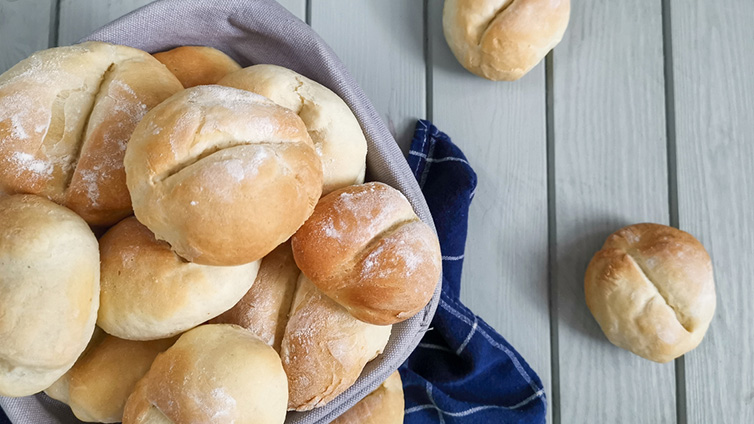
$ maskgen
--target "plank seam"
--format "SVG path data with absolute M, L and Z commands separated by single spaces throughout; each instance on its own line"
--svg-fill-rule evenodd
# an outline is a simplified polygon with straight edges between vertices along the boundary
M 423 44 L 425 67 L 425 84 L 426 102 L 425 107 L 426 119 L 433 121 L 433 72 L 432 61 L 433 57 L 431 49 L 430 36 L 429 13 L 429 0 L 423 0 L 423 30 L 424 35 Z
M 50 25 L 48 39 L 48 48 L 58 47 L 59 43 L 60 15 L 61 4 L 61 0 L 51 0 L 50 21 Z
M 664 75 L 667 158 L 668 188 L 669 222 L 670 226 L 679 228 L 678 188 L 677 167 L 676 125 L 675 106 L 672 39 L 670 0 L 661 0 L 663 43 L 663 57 Z M 681 424 L 687 424 L 687 406 L 685 368 L 685 357 L 681 356 L 674 361 L 676 397 L 676 423 Z
M 547 182 L 548 243 L 548 282 L 551 362 L 551 382 L 552 386 L 550 400 L 550 406 L 552 414 L 552 423 L 557 424 L 561 423 L 560 408 L 559 352 L 558 315 L 558 296 L 556 280 L 556 247 L 557 237 L 556 216 L 555 161 L 554 107 L 553 70 L 554 63 L 552 50 L 545 57 L 546 148 Z

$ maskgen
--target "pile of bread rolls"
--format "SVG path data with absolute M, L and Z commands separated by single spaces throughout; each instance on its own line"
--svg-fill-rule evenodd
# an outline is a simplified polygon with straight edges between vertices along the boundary
M 399 191 L 379 182 L 364 183 L 367 143 L 357 120 L 344 101 L 327 88 L 288 69 L 270 65 L 240 66 L 220 51 L 203 47 L 183 47 L 153 55 L 130 47 L 91 42 L 37 52 L 0 76 L 0 341 L 0 396 L 27 396 L 41 391 L 68 404 L 79 419 L 94 422 L 282 423 L 288 410 L 306 411 L 331 401 L 355 382 L 366 363 L 383 353 L 393 325 L 414 315 L 429 302 L 441 275 L 439 240 Z M 341 422 L 402 422 L 403 399 L 397 374 L 345 416 Z

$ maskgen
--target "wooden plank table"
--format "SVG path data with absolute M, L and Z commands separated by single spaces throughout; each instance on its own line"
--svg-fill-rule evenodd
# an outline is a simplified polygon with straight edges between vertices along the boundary
M 548 395 L 550 423 L 754 423 L 754 324 L 752 247 L 754 228 L 754 72 L 754 2 L 747 0 L 663 0 L 658 2 L 574 1 L 569 31 L 550 57 L 517 83 L 492 83 L 469 74 L 455 61 L 442 36 L 440 0 L 286 0 L 280 2 L 325 37 L 363 87 L 405 151 L 417 118 L 430 118 L 460 145 L 479 175 L 479 185 L 471 210 L 462 295 L 464 302 L 504 335 L 522 354 L 542 378 Z M 624 225 L 644 220 L 678 226 L 700 238 L 713 256 L 718 294 L 718 310 L 702 346 L 672 364 L 658 365 L 610 345 L 585 306 L 582 280 L 586 264 L 608 234 Z M 101 25 L 148 2 L 144 0 L 0 0 L 0 72 L 37 49 L 72 43 Z

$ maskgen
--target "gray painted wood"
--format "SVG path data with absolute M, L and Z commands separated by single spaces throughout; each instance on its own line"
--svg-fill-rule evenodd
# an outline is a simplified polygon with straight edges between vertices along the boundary
M 733 424 L 754 422 L 754 365 L 751 354 L 754 349 L 754 311 L 751 307 L 754 267 L 751 257 L 754 234 L 754 124 L 754 78 L 752 73 L 754 32 L 751 20 L 754 15 L 754 2 L 729 0 L 712 4 L 700 0 L 690 1 L 671 1 L 673 63 L 674 67 L 679 214 L 680 227 L 700 239 L 712 256 L 718 295 L 716 314 L 705 338 L 697 349 L 686 355 L 687 414 L 689 423 L 699 424 L 706 423 Z
M 305 20 L 306 10 L 306 0 L 277 0 L 280 4 L 287 8 L 290 12 L 302 20 Z
M 550 350 L 550 331 L 548 305 L 548 240 L 545 83 L 544 64 L 540 64 L 518 82 L 492 82 L 469 73 L 459 64 L 447 46 L 442 31 L 442 2 L 430 1 L 429 31 L 433 76 L 432 105 L 434 122 L 462 148 L 478 176 L 478 186 L 471 206 L 461 297 L 468 306 L 502 334 L 526 359 L 543 381 L 547 395 L 551 395 Z
M 50 41 L 50 30 L 52 6 L 51 0 L 30 0 L 18 1 L 0 0 L 0 73 L 5 71 L 34 52 L 40 50 L 48 48 Z
M 60 4 L 60 21 L 58 38 L 60 46 L 72 44 L 102 26 L 117 18 L 153 1 L 151 0 L 62 0 Z
M 673 364 L 655 364 L 610 344 L 589 312 L 584 300 L 583 277 L 588 262 L 610 233 L 626 225 L 646 221 L 666 224 L 669 218 L 664 103 L 661 2 L 630 3 L 603 0 L 590 2 L 572 1 L 572 19 L 564 40 L 555 50 L 553 67 L 556 242 L 556 268 L 552 270 L 557 293 L 559 355 L 560 415 L 562 423 L 675 423 L 675 385 Z
M 370 99 L 405 152 L 410 141 L 417 119 L 425 117 L 425 64 L 423 54 L 423 9 L 421 1 L 390 0 L 376 2 L 372 0 L 353 0 L 346 2 L 339 0 L 312 0 L 311 11 L 311 25 L 328 43 L 344 63 Z

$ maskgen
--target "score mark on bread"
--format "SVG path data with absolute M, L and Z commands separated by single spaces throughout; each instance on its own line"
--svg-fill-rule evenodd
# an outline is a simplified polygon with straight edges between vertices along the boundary
M 322 198 L 311 216 L 291 240 L 296 262 L 303 273 L 322 291 L 347 309 L 354 317 L 369 323 L 381 325 L 397 323 L 414 315 L 428 303 L 440 278 L 441 272 L 441 254 L 438 240 L 431 228 L 419 220 L 406 198 L 397 190 L 382 183 L 374 182 L 337 190 Z
M 296 114 L 259 95 L 242 90 L 215 85 L 194 87 L 176 94 L 149 112 L 134 131 L 125 156 L 127 183 L 137 218 L 185 259 L 204 265 L 239 265 L 260 259 L 290 237 L 310 215 L 322 191 L 322 167 L 303 122 Z
M 133 130 L 147 111 L 182 88 L 178 80 L 150 55 L 137 49 L 97 42 L 39 51 L 0 76 L 0 186 L 0 190 L 8 193 L 23 192 L 42 195 L 75 211 L 91 225 L 111 225 L 129 214 L 131 210 L 130 196 L 126 187 L 123 160 L 126 145 Z

